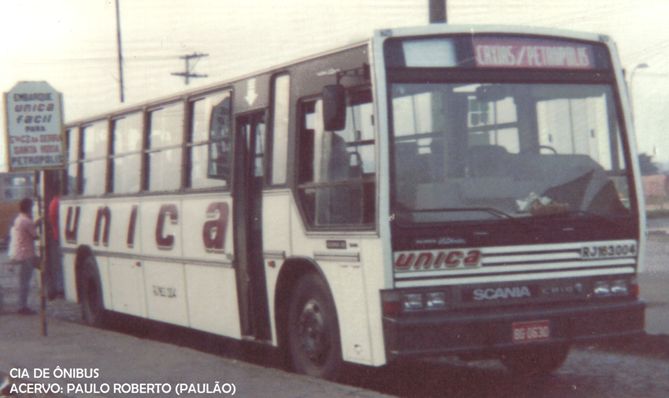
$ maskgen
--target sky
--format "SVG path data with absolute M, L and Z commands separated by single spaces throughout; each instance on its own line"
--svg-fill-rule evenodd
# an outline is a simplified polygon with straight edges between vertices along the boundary
M 362 40 L 378 28 L 424 25 L 428 20 L 428 0 L 138 0 L 119 0 L 124 66 L 124 103 L 120 103 L 115 0 L 2 0 L 0 6 L 0 90 L 7 93 L 18 81 L 45 80 L 64 95 L 64 120 L 74 120 L 241 75 L 315 53 Z M 637 65 L 645 63 L 648 68 L 637 68 L 631 83 L 639 150 L 652 155 L 657 162 L 669 162 L 669 141 L 663 127 L 669 124 L 669 31 L 666 27 L 666 18 L 669 14 L 669 0 L 447 0 L 448 20 L 454 24 L 504 24 L 552 27 L 608 34 L 617 42 L 624 67 L 630 72 Z M 185 85 L 184 79 L 170 73 L 184 71 L 184 60 L 179 57 L 197 52 L 209 55 L 198 60 L 191 72 L 209 75 Z M 0 112 L 0 125 L 5 127 L 4 112 Z M 0 153 L 4 152 L 4 140 L 0 140 Z M 3 155 L 0 170 L 5 168 Z

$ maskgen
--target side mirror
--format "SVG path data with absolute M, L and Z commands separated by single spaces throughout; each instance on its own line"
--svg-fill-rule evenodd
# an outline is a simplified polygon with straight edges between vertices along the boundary
M 323 122 L 325 131 L 337 131 L 345 129 L 346 117 L 346 95 L 344 87 L 340 85 L 328 85 L 323 88 L 322 94 L 323 108 Z

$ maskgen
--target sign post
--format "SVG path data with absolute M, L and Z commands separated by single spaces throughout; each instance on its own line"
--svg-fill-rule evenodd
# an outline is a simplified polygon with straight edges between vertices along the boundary
M 10 172 L 23 171 L 35 171 L 35 181 L 41 171 L 40 181 L 44 182 L 44 169 L 56 169 L 64 167 L 64 144 L 62 94 L 53 89 L 46 81 L 26 81 L 17 83 L 4 97 L 6 109 L 6 132 L 7 164 Z M 40 314 L 43 336 L 47 336 L 46 309 L 46 253 L 45 238 L 46 230 L 44 222 L 41 235 L 40 292 Z M 47 207 L 42 202 L 42 198 L 38 198 L 39 218 L 45 220 L 43 210 Z M 37 188 L 34 192 L 41 192 Z

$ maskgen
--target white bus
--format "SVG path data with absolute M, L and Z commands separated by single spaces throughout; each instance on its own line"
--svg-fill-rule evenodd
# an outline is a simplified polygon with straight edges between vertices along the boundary
M 68 124 L 67 195 L 60 201 L 67 298 L 81 303 L 84 320 L 97 325 L 112 311 L 282 348 L 297 372 L 333 379 L 345 362 L 375 366 L 406 358 L 458 355 L 470 359 L 499 357 L 513 372 L 550 372 L 562 364 L 572 343 L 643 334 L 644 308 L 635 276 L 642 261 L 644 214 L 627 91 L 614 44 L 607 36 L 530 28 L 434 25 L 426 27 L 380 30 L 368 41 L 230 81 Z

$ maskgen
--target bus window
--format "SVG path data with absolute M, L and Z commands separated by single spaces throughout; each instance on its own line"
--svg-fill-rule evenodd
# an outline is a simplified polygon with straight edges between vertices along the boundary
M 371 96 L 368 91 L 351 95 L 347 111 L 345 129 L 335 132 L 327 132 L 323 130 L 321 101 L 303 105 L 302 126 L 300 140 L 301 162 L 300 166 L 301 198 L 310 223 L 316 227 L 333 225 L 350 226 L 371 225 L 374 219 L 375 209 L 374 188 L 375 160 Z
M 142 130 L 142 113 L 130 114 L 118 119 L 113 120 L 112 124 L 113 138 L 113 193 L 132 193 L 139 192 L 140 188 L 141 164 Z
M 546 148 L 550 147 L 559 153 L 569 153 L 586 155 L 598 162 L 607 170 L 617 170 L 621 167 L 613 160 L 619 156 L 615 149 L 618 145 L 618 139 L 617 122 L 609 117 L 613 112 L 607 109 L 608 105 L 606 96 L 602 93 L 593 93 L 591 97 L 581 98 L 564 98 L 541 100 L 537 102 L 537 115 L 540 145 Z M 569 123 L 564 123 L 564 115 L 568 116 Z
M 209 165 L 209 153 L 217 154 L 229 151 L 230 129 L 230 91 L 225 91 L 212 94 L 191 102 L 193 118 L 191 122 L 190 165 L 190 188 L 200 188 L 223 187 L 228 186 L 229 167 L 224 173 L 223 159 L 228 157 L 219 156 L 212 159 L 213 165 Z M 215 115 L 219 120 L 216 124 L 217 131 L 210 131 L 209 126 Z M 213 135 L 214 141 L 210 141 L 209 133 Z
M 107 131 L 108 123 L 106 119 L 102 121 L 96 122 L 83 128 L 81 138 L 83 142 L 82 177 L 82 194 L 87 195 L 99 195 L 105 192 L 106 161 L 108 136 Z
M 265 175 L 264 161 L 265 155 L 265 124 L 262 119 L 256 123 L 253 133 L 255 136 L 253 140 L 254 144 L 254 148 L 252 150 L 252 155 L 254 159 L 254 177 L 261 177 L 261 180 Z M 247 135 L 247 139 L 249 138 Z
M 79 165 L 78 161 L 79 159 L 79 148 L 80 150 L 79 142 L 80 130 L 77 128 L 71 128 L 66 131 L 67 149 L 68 156 L 67 175 L 64 193 L 71 194 L 75 194 L 79 193 L 77 180 Z
M 290 77 L 287 75 L 282 75 L 275 78 L 274 83 L 274 100 L 273 117 L 272 140 L 272 184 L 278 185 L 286 182 L 287 151 L 289 120 L 289 103 Z
M 510 153 L 520 153 L 520 141 L 516 108 L 512 99 L 508 98 L 488 101 L 482 100 L 473 95 L 468 97 L 468 147 L 472 147 L 478 145 L 497 145 L 503 147 Z
M 184 112 L 182 103 L 174 103 L 155 110 L 150 113 L 149 152 L 149 181 L 148 186 L 150 191 L 159 191 L 178 190 L 181 185 L 181 175 L 182 133 Z
M 227 181 L 230 179 L 231 159 L 231 139 L 232 133 L 231 100 L 229 95 L 219 103 L 215 105 L 212 111 L 210 123 L 209 139 L 208 176 L 211 178 L 219 178 Z

